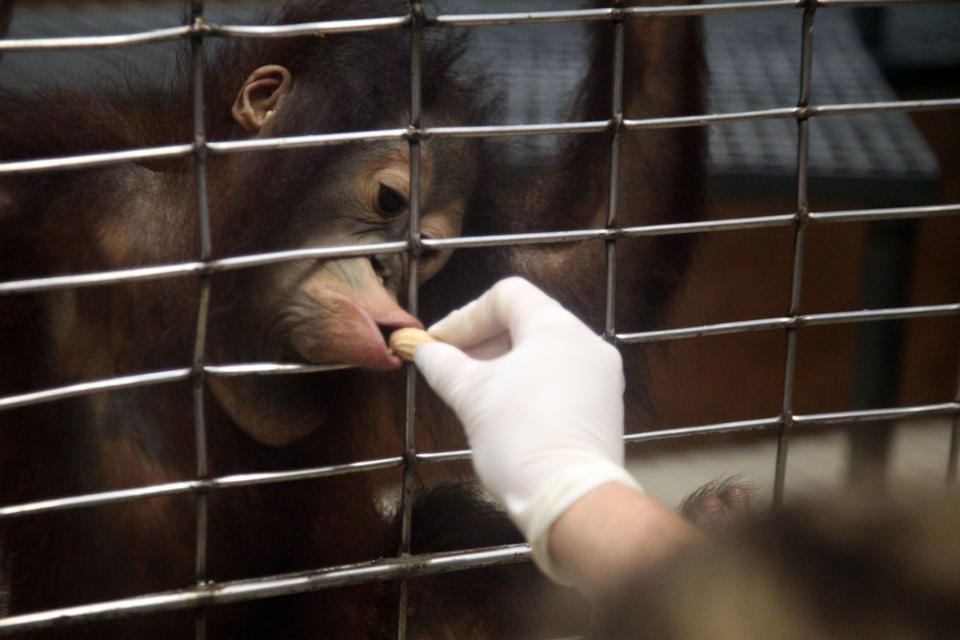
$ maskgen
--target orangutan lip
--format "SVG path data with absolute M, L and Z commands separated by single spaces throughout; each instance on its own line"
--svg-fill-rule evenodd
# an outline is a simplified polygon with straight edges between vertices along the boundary
M 348 311 L 345 317 L 351 318 L 350 322 L 355 323 L 355 333 L 342 337 L 343 342 L 336 340 L 329 345 L 330 351 L 322 364 L 343 364 L 378 370 L 392 370 L 401 367 L 401 360 L 391 352 L 387 346 L 389 333 L 396 329 L 389 323 L 379 324 L 368 310 L 349 297 L 334 291 L 327 294 L 330 300 L 340 303 L 343 309 Z M 321 364 L 319 360 L 306 353 L 300 354 L 308 363 Z

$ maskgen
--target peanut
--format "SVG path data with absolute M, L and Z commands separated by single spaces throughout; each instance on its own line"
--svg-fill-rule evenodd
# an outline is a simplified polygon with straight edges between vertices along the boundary
M 413 361 L 413 353 L 416 347 L 427 342 L 436 342 L 437 339 L 425 331 L 410 327 L 406 327 L 397 330 L 392 333 L 389 338 L 389 347 L 397 356 L 406 361 Z

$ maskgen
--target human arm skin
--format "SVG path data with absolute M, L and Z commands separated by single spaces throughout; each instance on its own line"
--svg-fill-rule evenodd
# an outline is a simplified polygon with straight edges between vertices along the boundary
M 702 539 L 702 533 L 679 514 L 642 492 L 619 483 L 606 483 L 590 491 L 577 500 L 558 517 L 549 530 L 549 553 L 558 572 L 568 578 L 580 591 L 593 600 L 599 600 L 625 582 L 636 579 L 687 545 Z

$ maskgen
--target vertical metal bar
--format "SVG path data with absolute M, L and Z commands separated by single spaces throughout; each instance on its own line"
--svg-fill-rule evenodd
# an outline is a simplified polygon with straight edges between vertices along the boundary
M 193 135 L 198 224 L 200 236 L 200 258 L 205 264 L 211 260 L 211 241 L 210 216 L 207 183 L 207 154 L 204 115 L 203 34 L 200 28 L 203 24 L 203 0 L 191 0 L 190 18 L 195 30 L 191 39 L 191 55 L 193 118 Z M 210 273 L 204 272 L 199 275 L 198 304 L 194 347 L 192 363 L 193 397 L 197 480 L 208 478 L 207 434 L 204 407 L 204 373 L 203 369 L 210 293 Z M 196 524 L 195 579 L 199 586 L 207 580 L 208 507 L 207 493 L 201 490 L 196 497 Z M 197 610 L 195 632 L 196 640 L 206 639 L 206 609 L 202 607 Z
M 620 176 L 623 118 L 624 30 L 623 17 L 618 17 L 614 23 L 613 73 L 612 84 L 612 120 L 614 124 L 613 136 L 611 141 L 609 199 L 606 226 L 607 230 L 616 227 L 619 213 Z M 606 297 L 605 304 L 605 321 L 604 332 L 606 340 L 614 342 L 616 333 L 615 325 L 616 303 L 616 239 L 611 237 L 605 240 L 606 255 L 605 264 Z M 615 3 L 618 7 L 620 2 Z
M 408 309 L 412 315 L 418 315 L 418 271 L 421 242 L 419 222 L 420 204 L 421 144 L 419 135 L 421 126 L 422 34 L 424 18 L 422 4 L 417 0 L 410 0 L 411 37 L 410 84 L 410 123 L 409 152 L 410 172 L 408 290 L 407 295 Z M 401 496 L 401 537 L 399 553 L 402 557 L 410 554 L 412 506 L 416 455 L 416 405 L 417 372 L 414 363 L 405 363 L 404 463 Z M 397 635 L 399 640 L 406 640 L 409 581 L 404 577 L 400 583 Z
M 797 193 L 797 220 L 794 240 L 791 291 L 788 313 L 789 317 L 795 319 L 799 312 L 802 287 L 805 235 L 809 215 L 808 178 L 809 120 L 804 108 L 809 105 L 812 58 L 814 16 L 817 0 L 808 0 L 804 9 L 802 29 L 801 73 L 798 105 L 800 112 L 798 119 Z M 781 425 L 778 439 L 775 470 L 773 497 L 774 506 L 780 505 L 783 500 L 786 466 L 790 437 L 793 425 L 793 408 L 797 352 L 797 327 L 792 325 L 785 330 L 787 340 L 782 402 Z
M 863 308 L 890 308 L 908 306 L 912 271 L 916 222 L 912 220 L 874 221 L 867 226 L 862 286 Z M 902 377 L 903 353 L 906 336 L 903 322 L 895 319 L 861 324 L 858 328 L 855 368 L 853 382 L 853 409 L 866 409 L 894 405 Z M 880 493 L 886 489 L 886 472 L 892 454 L 893 440 L 897 424 L 891 421 L 869 421 L 852 424 L 846 429 L 848 443 L 847 476 L 848 483 Z

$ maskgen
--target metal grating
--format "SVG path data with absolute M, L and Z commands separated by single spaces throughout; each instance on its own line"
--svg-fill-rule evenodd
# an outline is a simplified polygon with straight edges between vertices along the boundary
M 707 54 L 712 74 L 711 96 L 715 110 L 722 113 L 770 108 L 794 102 L 797 90 L 795 79 L 801 74 L 799 16 L 780 13 L 762 13 L 707 20 Z M 933 153 L 906 114 L 870 113 L 856 118 L 819 119 L 810 131 L 809 176 L 881 180 L 891 178 L 926 181 L 937 179 L 939 172 Z M 811 103 L 824 104 L 889 102 L 896 99 L 880 69 L 862 43 L 851 13 L 841 10 L 818 22 L 812 66 Z M 796 142 L 796 129 L 790 121 L 763 120 L 734 126 L 711 129 L 712 164 L 715 172 L 727 174 L 793 174 L 797 163 L 792 148 Z
M 795 103 L 800 63 L 799 15 L 795 12 L 758 12 L 710 17 L 705 23 L 706 54 L 711 74 L 709 94 L 713 109 L 719 113 L 759 110 Z M 561 122 L 567 115 L 573 91 L 587 70 L 585 56 L 569 43 L 583 41 L 584 29 L 582 23 L 564 23 L 548 30 L 490 26 L 476 31 L 467 63 L 496 69 L 505 124 Z M 909 117 L 902 113 L 869 113 L 857 118 L 822 119 L 810 132 L 809 176 L 852 180 L 906 180 L 928 184 L 939 176 L 936 160 Z M 813 62 L 812 100 L 817 104 L 845 104 L 894 101 L 895 97 L 880 68 L 861 41 L 852 10 L 839 9 L 818 24 Z M 61 5 L 44 3 L 19 9 L 8 36 L 12 38 L 58 37 L 143 31 L 174 25 L 180 10 L 179 2 L 125 1 L 121 12 L 113 1 Z M 724 176 L 792 176 L 796 170 L 796 128 L 789 119 L 754 121 L 710 128 L 711 172 Z M 78 84 L 98 80 L 97 66 L 85 62 L 82 56 L 67 58 L 51 53 L 0 60 L 0 75 L 7 85 L 58 83 L 67 74 Z M 147 76 L 162 77 L 171 53 L 167 48 L 113 50 L 112 64 L 130 67 Z M 207 10 L 208 20 L 225 23 L 250 21 L 256 3 L 213 3 Z M 557 151 L 556 138 L 535 137 L 524 140 L 526 156 L 508 155 L 512 160 L 535 164 Z M 445 12 L 509 10 L 513 3 L 485 3 L 460 0 L 442 3 Z M 927 11 L 902 28 L 919 29 L 921 24 L 936 32 L 955 22 L 956 11 L 943 20 Z M 548 0 L 532 0 L 524 4 L 532 10 L 550 10 L 566 4 Z
M 412 240 L 379 246 L 344 247 L 211 259 L 207 214 L 204 159 L 208 153 L 229 153 L 285 144 L 307 146 L 355 140 L 409 139 L 411 147 L 411 184 L 418 185 L 418 141 L 405 130 L 342 136 L 309 136 L 244 143 L 209 143 L 204 139 L 202 100 L 194 100 L 195 135 L 192 141 L 160 148 L 33 161 L 0 163 L 0 174 L 115 164 L 146 157 L 195 157 L 203 250 L 195 262 L 97 274 L 77 274 L 0 283 L 0 297 L 16 293 L 77 288 L 96 284 L 170 277 L 190 273 L 201 274 L 201 301 L 209 295 L 209 276 L 215 272 L 308 257 L 356 255 L 435 248 L 604 239 L 611 251 L 619 238 L 787 225 L 795 228 L 790 304 L 782 317 L 633 334 L 619 333 L 608 316 L 607 333 L 618 343 L 661 341 L 757 330 L 783 330 L 787 337 L 782 414 L 765 419 L 690 427 L 630 436 L 632 442 L 735 430 L 771 429 L 779 432 L 774 499 L 781 498 L 792 427 L 799 424 L 842 424 L 925 415 L 949 415 L 954 419 L 949 480 L 955 480 L 960 430 L 960 390 L 950 403 L 812 415 L 795 415 L 792 400 L 799 326 L 874 321 L 884 319 L 960 315 L 960 302 L 940 305 L 804 315 L 799 314 L 805 234 L 809 225 L 852 220 L 862 221 L 960 214 L 960 203 L 853 211 L 810 211 L 807 193 L 818 143 L 812 130 L 837 115 L 877 116 L 922 109 L 960 109 L 960 98 L 909 102 L 888 100 L 852 103 L 828 93 L 819 95 L 813 31 L 817 8 L 849 4 L 841 0 L 808 3 L 774 0 L 768 2 L 601 11 L 592 19 L 629 20 L 633 15 L 738 13 L 763 9 L 790 14 L 801 34 L 794 42 L 799 52 L 791 97 L 762 107 L 748 106 L 704 116 L 627 121 L 616 110 L 608 120 L 592 123 L 557 123 L 538 129 L 539 133 L 580 132 L 711 125 L 726 123 L 785 123 L 798 128 L 791 154 L 795 160 L 796 212 L 757 219 L 683 223 L 661 227 L 618 228 L 613 210 L 606 229 L 529 234 L 495 238 L 457 238 L 446 241 L 417 239 L 416 187 L 411 196 Z M 193 379 L 198 450 L 196 479 L 179 483 L 19 505 L 0 505 L 0 518 L 140 499 L 148 496 L 192 493 L 198 495 L 196 562 L 198 582 L 179 591 L 37 613 L 0 618 L 0 636 L 62 624 L 194 607 L 201 612 L 195 637 L 205 638 L 204 607 L 361 582 L 401 578 L 516 561 L 525 557 L 526 550 L 516 546 L 441 556 L 417 557 L 409 555 L 409 500 L 403 499 L 405 543 L 398 557 L 360 566 L 326 567 L 302 574 L 214 583 L 205 581 L 205 498 L 208 492 L 231 486 L 273 483 L 402 465 L 405 459 L 425 462 L 466 457 L 467 451 L 427 456 L 414 450 L 412 432 L 416 378 L 412 366 L 407 369 L 406 447 L 403 456 L 326 468 L 209 479 L 206 468 L 202 391 L 205 377 L 255 371 L 285 373 L 318 369 L 263 363 L 222 367 L 207 366 L 202 359 L 206 320 L 206 304 L 200 304 L 193 361 L 177 369 L 85 383 L 0 398 L 0 410 L 33 405 L 101 390 Z M 243 27 L 203 25 L 201 3 L 197 2 L 186 25 L 143 36 L 155 40 L 191 40 L 194 81 L 202 77 L 199 50 L 209 38 L 243 36 Z M 97 47 L 118 44 L 111 39 L 89 39 L 55 42 L 12 40 L 0 42 L 0 51 L 49 47 Z M 557 14 L 524 13 L 490 19 L 440 15 L 435 25 L 474 25 L 489 21 L 534 22 L 557 19 Z M 523 128 L 495 126 L 427 130 L 436 137 L 465 135 L 508 136 Z M 417 34 L 435 24 L 425 24 L 419 2 L 411 2 L 411 13 L 369 28 L 411 28 Z M 418 37 L 413 38 L 411 129 L 423 133 L 419 121 Z M 870 167 L 870 154 L 850 153 L 855 165 Z M 320 33 L 338 26 L 332 24 L 304 27 L 304 33 Z M 416 312 L 416 281 L 410 282 L 411 307 Z M 398 637 L 406 636 L 403 601 Z M 561 19 L 575 21 L 587 16 L 569 11 Z M 606 298 L 612 298 L 613 275 L 608 272 Z M 610 153 L 617 158 L 616 141 Z

